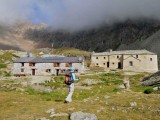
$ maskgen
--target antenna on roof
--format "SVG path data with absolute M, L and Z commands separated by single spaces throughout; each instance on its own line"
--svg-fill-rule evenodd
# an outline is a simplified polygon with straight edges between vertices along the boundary
M 51 47 L 51 51 L 53 54 L 53 48 L 54 44 L 53 41 L 51 45 L 52 49 Z
M 26 55 L 28 57 L 30 57 L 30 52 L 27 52 Z

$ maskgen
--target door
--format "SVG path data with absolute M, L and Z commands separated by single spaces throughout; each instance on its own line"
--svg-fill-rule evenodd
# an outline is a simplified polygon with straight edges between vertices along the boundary
M 35 75 L 35 69 L 32 69 L 32 75 Z
M 56 74 L 58 77 L 59 73 L 59 69 L 56 69 Z
M 121 62 L 118 62 L 118 69 L 121 69 L 122 67 Z
M 107 62 L 107 68 L 109 68 L 110 64 L 109 66 L 109 62 Z

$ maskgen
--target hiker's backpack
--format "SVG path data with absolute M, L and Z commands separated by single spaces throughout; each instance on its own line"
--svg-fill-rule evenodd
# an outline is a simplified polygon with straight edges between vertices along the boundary
M 74 81 L 72 77 L 72 73 L 70 72 L 71 73 L 66 73 L 65 78 L 65 82 L 64 80 L 65 84 L 69 85 L 73 83 Z

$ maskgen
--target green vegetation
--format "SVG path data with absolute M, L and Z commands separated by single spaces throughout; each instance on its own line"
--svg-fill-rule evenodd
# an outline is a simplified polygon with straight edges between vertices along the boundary
M 39 85 L 49 86 L 50 87 L 55 89 L 59 88 L 63 88 L 65 86 L 64 81 L 64 76 L 53 76 L 55 77 L 51 79 L 55 79 L 50 81 L 46 81 L 43 83 L 39 83 Z
M 110 120 L 110 119 L 114 120 L 121 119 L 125 120 L 132 119 L 130 120 L 139 119 L 159 119 L 159 112 L 155 111 L 160 108 L 159 101 L 160 97 L 158 93 L 146 94 L 143 93 L 145 89 L 148 93 L 152 87 L 144 87 L 138 85 L 139 81 L 149 73 L 142 73 L 135 75 L 131 76 L 127 76 L 120 73 L 102 73 L 100 74 L 84 75 L 80 75 L 80 81 L 77 83 L 75 83 L 75 90 L 73 96 L 73 102 L 66 104 L 63 103 L 68 93 L 67 85 L 64 84 L 64 76 L 53 76 L 51 81 L 46 80 L 44 83 L 40 83 L 40 86 L 44 86 L 52 88 L 53 91 L 36 90 L 29 86 L 23 87 L 17 82 L 13 80 L 7 81 L 9 80 L 0 81 L 0 88 L 3 86 L 8 86 L 4 89 L 0 89 L 1 95 L 0 98 L 0 119 L 24 119 L 27 117 L 28 120 L 32 120 L 42 117 L 50 118 L 46 111 L 52 108 L 56 108 L 56 113 L 67 113 L 69 114 L 75 112 L 80 111 L 97 114 L 98 119 L 103 120 Z M 130 79 L 131 91 L 126 91 L 118 86 L 123 84 L 123 80 L 126 76 Z M 89 84 L 85 83 L 86 79 L 90 79 L 93 81 L 100 81 L 96 84 Z M 16 89 L 6 90 L 17 86 L 20 90 L 17 91 Z M 137 105 L 132 107 L 131 104 L 132 102 L 136 102 Z M 66 118 L 52 118 L 55 119 L 68 119 L 67 115 Z M 70 108 L 74 108 L 73 110 L 69 110 Z
M 148 73 L 142 73 L 140 74 L 135 75 L 131 76 L 128 76 L 130 81 L 131 89 L 137 92 L 142 92 L 147 88 L 149 87 L 147 86 L 140 86 L 139 83 L 142 79 L 144 76 L 148 75 Z
M 153 88 L 148 88 L 144 90 L 144 93 L 149 94 L 153 92 Z
M 53 52 L 53 53 L 58 54 L 62 54 L 68 56 L 89 56 L 92 54 L 89 52 L 85 51 L 73 48 L 58 48 L 60 49 L 55 49 Z
M 111 84 L 118 85 L 119 85 L 123 83 L 123 76 L 118 73 L 109 73 L 107 74 L 102 74 L 100 77 L 100 79 L 106 83 L 108 85 L 113 85 Z
M 72 48 L 66 48 L 62 47 L 64 48 L 53 49 L 53 50 L 49 48 L 44 48 L 38 49 L 34 51 L 32 51 L 34 55 L 39 55 L 39 52 L 43 51 L 47 51 L 46 50 L 52 53 L 53 54 L 59 55 L 72 56 L 89 56 L 92 54 L 89 52 L 78 49 Z
M 7 67 L 6 64 L 0 63 L 0 70 L 2 68 L 6 68 Z
M 9 51 L 5 50 L 7 51 L 2 51 L 2 53 L 0 55 L 0 63 L 5 63 L 7 61 L 12 61 L 14 51 Z

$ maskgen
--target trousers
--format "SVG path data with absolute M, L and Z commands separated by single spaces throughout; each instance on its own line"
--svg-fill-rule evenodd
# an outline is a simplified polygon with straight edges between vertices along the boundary
M 72 102 L 72 97 L 74 90 L 74 83 L 70 84 L 72 85 L 68 85 L 68 90 L 69 92 L 67 97 L 66 98 L 67 103 L 68 102 Z

